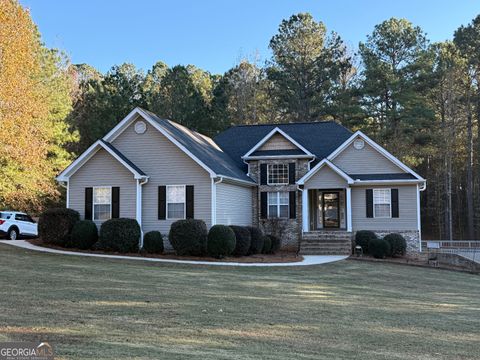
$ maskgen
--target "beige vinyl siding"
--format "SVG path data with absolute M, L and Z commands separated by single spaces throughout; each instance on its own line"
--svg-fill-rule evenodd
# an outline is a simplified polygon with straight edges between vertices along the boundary
M 364 148 L 360 150 L 354 148 L 353 143 L 351 144 L 331 161 L 346 173 L 349 174 L 371 174 L 394 173 L 404 173 L 404 171 L 397 166 L 395 164 L 365 142 Z
M 253 216 L 252 199 L 252 189 L 253 188 L 224 183 L 220 183 L 216 185 L 216 210 L 217 224 L 230 225 L 240 225 L 245 226 L 252 225 Z
M 391 186 L 378 186 L 352 187 L 352 223 L 353 231 L 364 230 L 418 230 L 417 209 L 417 189 L 416 185 L 398 186 L 400 185 L 393 185 Z M 366 189 L 374 189 L 376 188 L 395 188 L 399 190 L 399 218 L 366 218 Z
M 347 187 L 347 181 L 340 176 L 328 166 L 324 166 L 314 174 L 305 184 L 305 189 L 328 189 L 343 188 Z
M 116 159 L 103 149 L 100 149 L 76 172 L 70 177 L 69 184 L 69 207 L 79 212 L 82 219 L 84 219 L 85 213 L 85 187 L 105 186 L 120 187 L 120 217 L 132 218 L 135 219 L 136 199 L 136 182 L 132 173 L 127 169 Z M 102 222 L 96 222 L 98 225 Z
M 298 148 L 282 135 L 277 133 L 272 136 L 268 141 L 261 146 L 258 150 L 285 150 L 296 149 Z
M 205 221 L 209 228 L 211 224 L 211 180 L 209 174 L 193 160 L 162 134 L 148 123 L 146 132 L 138 135 L 134 130 L 135 121 L 111 143 L 144 172 L 150 177 L 147 184 L 143 185 L 142 202 L 142 225 L 144 232 L 157 230 L 164 234 L 168 234 L 171 224 L 176 220 L 158 220 L 158 185 L 194 185 L 194 217 Z

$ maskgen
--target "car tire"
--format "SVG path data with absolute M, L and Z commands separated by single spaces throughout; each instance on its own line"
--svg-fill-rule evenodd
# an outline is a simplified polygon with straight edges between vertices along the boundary
M 19 236 L 18 230 L 15 228 L 11 228 L 10 230 L 9 228 L 8 235 L 8 239 L 11 240 L 17 240 L 18 238 L 18 234 Z

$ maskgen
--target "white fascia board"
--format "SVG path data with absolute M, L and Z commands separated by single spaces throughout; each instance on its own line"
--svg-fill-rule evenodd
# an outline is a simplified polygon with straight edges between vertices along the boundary
M 57 176 L 56 181 L 68 181 L 71 176 L 84 164 L 101 148 L 105 150 L 131 172 L 134 174 L 134 179 L 144 179 L 149 177 L 139 173 L 100 140 L 98 140 L 93 144 L 63 171 Z
M 315 156 L 313 155 L 264 155 L 262 156 L 254 156 L 242 157 L 243 160 L 251 160 L 270 159 L 292 159 L 311 158 L 315 158 Z
M 400 185 L 417 184 L 421 184 L 425 182 L 424 180 L 416 179 L 406 179 L 402 180 L 355 180 L 353 186 L 375 185 Z
M 250 156 L 250 155 L 270 139 L 274 134 L 278 133 L 285 137 L 288 140 L 308 155 L 315 157 L 315 155 L 313 154 L 305 148 L 290 136 L 278 127 L 276 127 L 272 130 L 253 147 L 241 158 L 246 158 Z
M 173 137 L 161 126 L 157 122 L 151 118 L 149 114 L 145 112 L 140 108 L 137 107 L 130 113 L 102 139 L 108 142 L 111 142 L 123 132 L 130 124 L 136 117 L 136 115 L 140 115 L 144 119 L 152 126 L 155 128 L 180 149 L 205 170 L 209 173 L 210 177 L 214 177 L 217 176 L 214 171 L 207 166 L 187 149 L 186 147 L 181 144 Z
M 426 181 L 418 174 L 385 149 L 359 130 L 358 130 L 326 158 L 331 161 L 347 148 L 357 137 L 360 137 L 372 147 L 389 160 L 406 172 L 410 173 L 414 176 L 419 180 Z
M 309 179 L 320 170 L 323 166 L 327 166 L 329 167 L 340 176 L 347 181 L 348 184 L 353 184 L 354 180 L 343 171 L 327 159 L 324 159 L 320 162 L 306 174 L 299 180 L 297 182 L 298 185 L 304 185 L 307 180 Z
M 219 178 L 222 180 L 219 182 L 222 182 L 239 185 L 242 186 L 252 187 L 257 186 L 257 182 L 256 184 L 253 180 L 251 182 L 246 180 L 239 179 L 228 176 L 222 175 L 218 175 L 218 179 Z

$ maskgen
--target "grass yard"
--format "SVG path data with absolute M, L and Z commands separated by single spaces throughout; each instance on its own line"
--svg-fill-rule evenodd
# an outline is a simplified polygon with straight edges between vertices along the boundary
M 370 359 L 480 359 L 480 277 L 470 274 L 387 264 L 346 261 L 319 266 L 291 268 L 245 268 L 167 265 L 36 253 L 0 244 L 0 341 L 19 340 L 47 340 L 56 348 L 58 358 L 70 359 Z

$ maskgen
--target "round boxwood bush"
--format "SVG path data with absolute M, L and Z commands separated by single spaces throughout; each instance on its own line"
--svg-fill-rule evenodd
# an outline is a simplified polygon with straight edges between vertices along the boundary
M 390 246 L 388 242 L 383 239 L 375 238 L 376 239 L 371 239 L 369 243 L 368 244 L 369 252 L 373 257 L 382 259 L 389 255 L 390 253 Z
M 264 235 L 261 229 L 257 227 L 249 226 L 247 228 L 250 232 L 251 237 L 251 241 L 250 248 L 248 252 L 249 255 L 256 254 L 258 254 L 262 252 L 264 245 Z
M 96 225 L 93 221 L 87 220 L 83 220 L 77 222 L 73 227 L 68 244 L 69 247 L 71 247 L 85 250 L 90 248 L 97 242 L 98 238 L 98 230 Z
M 369 242 L 374 239 L 378 239 L 375 233 L 371 231 L 365 230 L 361 230 L 356 232 L 355 239 L 355 244 L 361 246 L 364 254 L 369 253 Z
M 235 248 L 232 255 L 239 256 L 244 256 L 248 254 L 250 248 L 251 242 L 251 237 L 249 229 L 245 227 L 241 226 L 231 225 L 230 227 L 235 234 L 236 239 L 236 243 Z
M 164 247 L 163 238 L 160 232 L 158 231 L 150 231 L 145 234 L 143 240 L 143 248 L 147 253 L 158 254 L 162 254 L 164 250 Z
M 263 236 L 264 244 L 262 251 L 263 254 L 269 254 L 271 251 L 272 244 L 270 236 L 266 235 Z
M 273 254 L 277 253 L 280 249 L 281 245 L 281 239 L 275 236 L 276 235 L 266 235 L 270 238 L 271 244 L 271 246 L 270 253 Z
M 127 218 L 115 218 L 107 221 L 102 224 L 100 229 L 99 240 L 94 247 L 100 250 L 112 251 L 124 253 L 133 252 L 138 252 L 138 247 L 141 234 L 140 227 L 136 220 Z
M 406 252 L 406 242 L 405 238 L 401 235 L 397 233 L 392 233 L 385 236 L 384 240 L 389 243 L 390 247 L 390 251 L 389 256 L 394 257 L 400 256 L 404 256 Z
M 207 251 L 208 255 L 216 258 L 220 258 L 231 255 L 235 248 L 236 240 L 235 234 L 233 230 L 229 227 L 225 225 L 215 225 L 210 228 L 208 233 L 207 246 Z
M 206 252 L 207 236 L 208 234 L 206 225 L 204 221 L 195 219 L 187 219 L 185 220 L 179 220 L 173 223 L 171 226 L 169 234 L 169 240 L 177 255 L 184 256 L 203 256 Z
M 38 229 L 39 235 L 44 242 L 50 244 L 62 246 L 68 245 L 71 232 L 76 222 L 80 221 L 80 216 L 78 212 L 74 210 L 66 208 L 53 208 L 47 210 L 41 214 L 38 224 Z

